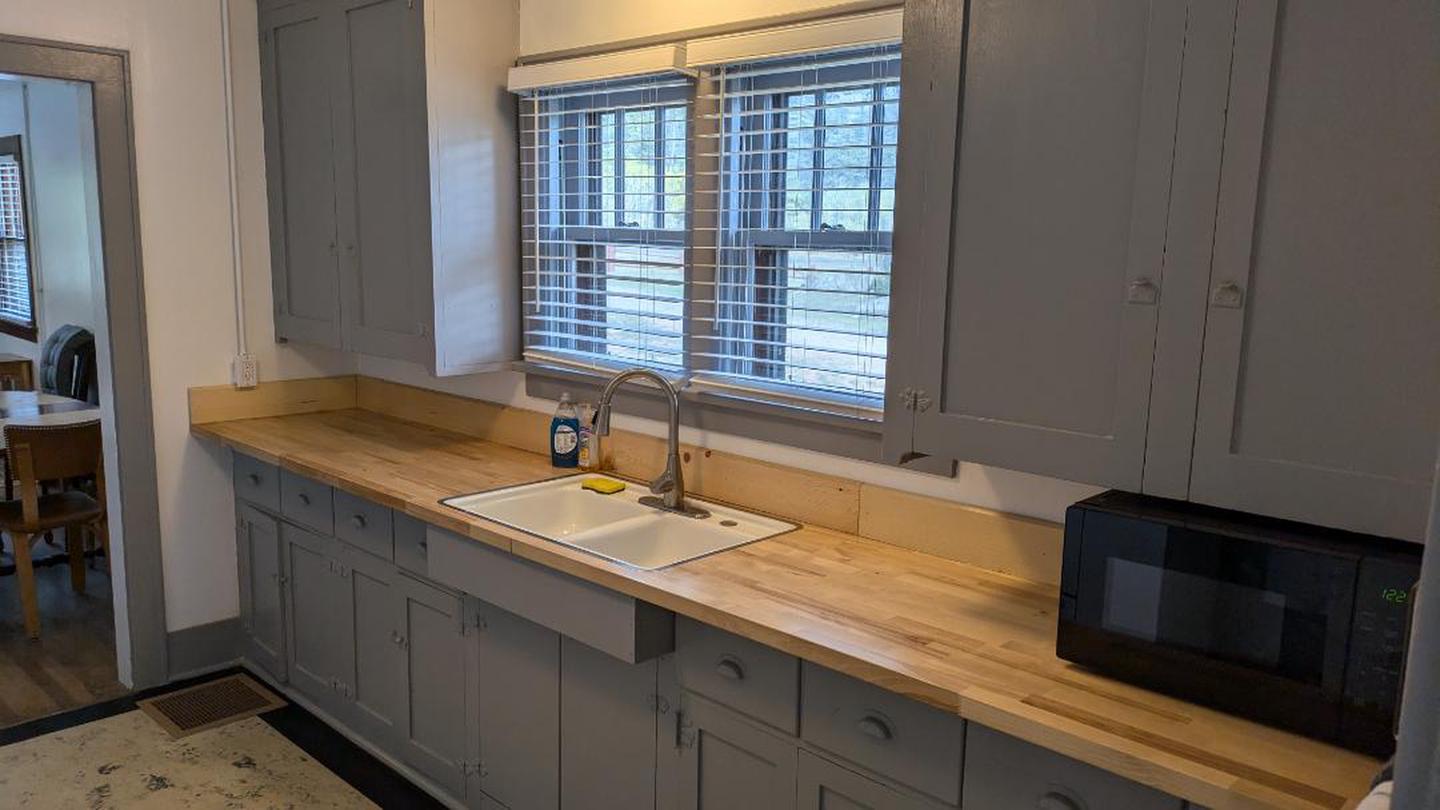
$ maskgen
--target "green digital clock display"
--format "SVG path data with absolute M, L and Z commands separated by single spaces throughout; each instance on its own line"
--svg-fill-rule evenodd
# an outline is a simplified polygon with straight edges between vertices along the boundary
M 1382 599 L 1390 604 L 1403 605 L 1408 604 L 1410 596 L 1409 591 L 1405 589 L 1395 588 L 1385 588 L 1382 593 Z

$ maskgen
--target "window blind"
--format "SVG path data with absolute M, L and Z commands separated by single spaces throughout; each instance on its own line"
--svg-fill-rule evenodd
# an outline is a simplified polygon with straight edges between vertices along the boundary
M 25 327 L 34 327 L 34 318 L 31 285 L 29 244 L 24 203 L 24 190 L 21 165 L 17 154 L 0 154 L 0 318 Z
M 527 359 L 608 370 L 618 366 L 641 365 L 678 372 L 685 368 L 686 262 L 689 223 L 689 132 L 693 85 L 689 79 L 672 75 L 537 90 L 521 100 L 522 226 L 524 346 Z
M 696 103 L 696 224 L 693 248 L 692 341 L 697 383 L 733 391 L 812 401 L 856 415 L 879 418 L 884 388 L 899 110 L 899 46 L 878 46 L 768 61 L 718 66 L 703 73 Z

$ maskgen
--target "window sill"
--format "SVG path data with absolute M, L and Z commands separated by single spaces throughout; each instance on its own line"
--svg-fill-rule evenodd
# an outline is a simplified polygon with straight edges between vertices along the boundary
M 32 324 L 26 325 L 3 319 L 0 319 L 0 334 L 8 335 L 33 343 L 38 342 L 38 329 L 36 325 Z
M 682 424 L 700 429 L 878 463 L 882 463 L 881 440 L 884 425 L 879 421 L 765 401 L 761 399 L 709 389 L 687 389 L 680 391 Z M 596 401 L 610 375 L 595 371 L 526 361 L 515 367 L 526 374 L 526 394 L 547 399 L 558 399 L 561 393 L 569 392 L 574 401 Z M 659 420 L 667 419 L 665 403 L 658 389 L 637 384 L 624 386 L 617 394 L 613 403 L 615 410 L 624 414 Z

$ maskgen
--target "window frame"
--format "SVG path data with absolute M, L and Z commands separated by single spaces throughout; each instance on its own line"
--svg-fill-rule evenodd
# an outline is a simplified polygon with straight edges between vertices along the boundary
M 19 201 L 25 234 L 23 239 L 0 236 L 0 242 L 21 242 L 25 245 L 26 267 L 26 284 L 29 300 L 30 318 L 28 322 L 21 322 L 0 314 L 0 334 L 5 334 L 33 343 L 38 342 L 38 325 L 36 293 L 36 258 L 32 201 L 29 194 L 29 181 L 21 134 L 0 137 L 0 156 L 12 156 L 19 169 Z
M 681 387 L 682 423 L 698 428 L 871 462 L 885 462 L 881 445 L 883 426 L 883 394 L 874 403 L 873 415 L 863 416 L 842 402 L 832 404 L 807 394 L 803 387 L 778 384 L 772 395 L 759 384 L 752 390 L 692 379 L 704 371 L 693 336 L 698 322 L 714 316 L 709 306 L 697 301 L 707 297 L 694 291 L 704 284 L 712 284 L 719 235 L 715 220 L 719 178 L 719 150 L 702 146 L 706 135 L 716 135 L 723 119 L 715 91 L 716 73 L 703 70 L 683 95 L 687 107 L 685 227 L 674 245 L 684 247 L 684 287 L 683 370 L 659 369 Z M 554 400 L 568 392 L 576 400 L 593 400 L 613 374 L 581 363 L 526 358 L 515 365 L 524 375 L 527 395 Z M 822 235 L 825 248 L 874 248 L 874 231 L 812 230 L 784 232 L 782 219 L 780 228 L 769 229 L 751 243 L 750 249 L 775 250 L 822 247 L 815 237 Z M 617 411 L 652 419 L 665 419 L 665 398 L 658 389 L 648 385 L 623 386 L 613 402 Z M 952 460 L 926 457 L 906 467 L 943 476 L 954 476 L 957 467 Z M 521 102 L 521 149 L 534 148 L 537 135 Z M 607 237 L 641 236 L 645 230 L 594 227 L 590 234 Z M 522 238 L 528 238 L 535 216 L 522 205 Z M 522 169 L 522 186 L 536 184 L 535 174 Z M 858 84 L 882 84 L 868 71 Z M 881 95 L 873 103 L 881 116 L 886 100 Z M 883 231 L 887 250 L 893 243 L 893 230 Z M 878 188 L 870 193 L 870 210 L 876 209 Z M 898 58 L 891 82 L 899 82 Z M 821 214 L 818 206 L 811 203 L 815 217 Z M 650 239 L 663 239 L 665 235 L 650 233 Z

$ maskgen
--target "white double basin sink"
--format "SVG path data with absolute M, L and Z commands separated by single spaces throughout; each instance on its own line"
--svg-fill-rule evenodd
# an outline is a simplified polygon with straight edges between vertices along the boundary
M 709 511 L 709 517 L 698 518 L 671 512 L 638 502 L 648 492 L 646 486 L 603 475 L 586 473 L 445 499 L 441 502 L 460 511 L 642 570 L 660 569 L 798 529 L 795 524 L 692 498 L 686 500 Z M 598 478 L 627 484 L 625 490 L 612 494 L 602 494 L 582 487 L 583 481 Z

